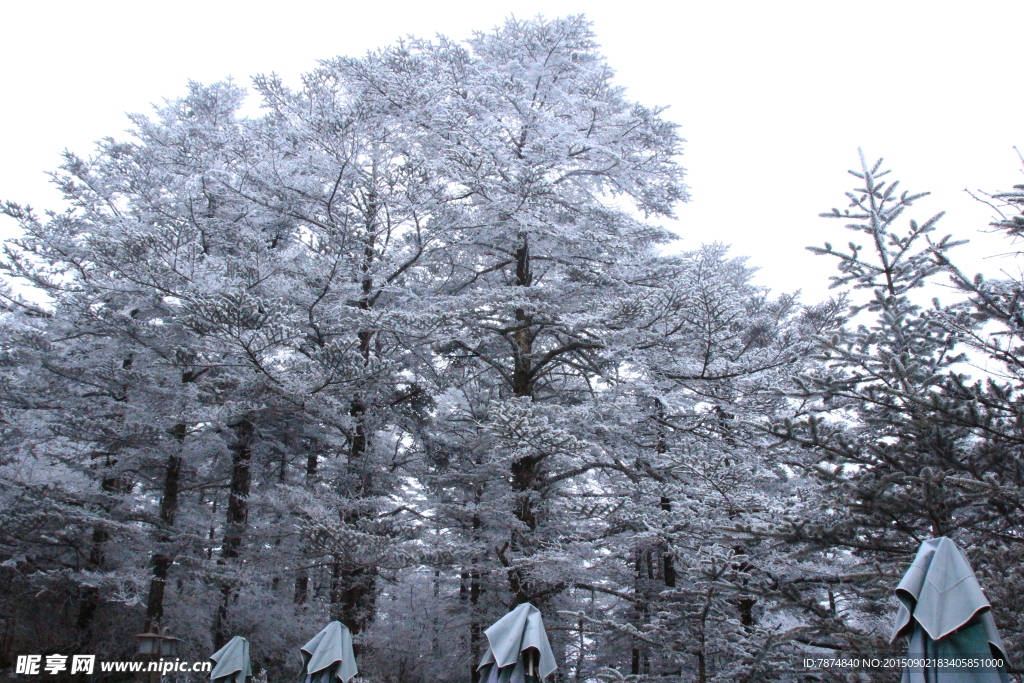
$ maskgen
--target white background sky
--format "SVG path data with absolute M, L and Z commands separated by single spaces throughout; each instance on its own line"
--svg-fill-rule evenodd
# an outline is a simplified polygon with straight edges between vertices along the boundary
M 513 13 L 518 18 L 586 13 L 627 96 L 646 105 L 664 105 L 687 141 L 683 160 L 693 198 L 671 226 L 681 235 L 683 249 L 714 240 L 726 242 L 760 268 L 759 281 L 778 291 L 804 290 L 806 302 L 824 298 L 832 264 L 804 250 L 806 245 L 848 241 L 840 222 L 816 218 L 819 212 L 847 205 L 842 193 L 852 186 L 845 170 L 856 166 L 858 145 L 871 159 L 882 155 L 906 189 L 934 193 L 918 206 L 921 219 L 946 209 L 940 229 L 974 240 L 968 270 L 1016 269 L 1012 259 L 980 259 L 1007 246 L 978 236 L 994 212 L 966 196 L 964 188 L 998 191 L 1024 182 L 1014 145 L 1024 150 L 1024 97 L 1020 80 L 1020 27 L 1024 25 L 1024 2 L 1017 0 L 959 2 L 792 0 L 751 1 L 685 0 L 675 2 L 550 0 L 467 2 L 386 0 L 266 2 L 225 0 L 152 2 L 12 1 L 4 5 L 4 34 L 0 44 L 0 135 L 0 198 L 46 207 L 60 207 L 58 193 L 47 185 L 46 171 L 55 169 L 64 147 L 86 156 L 102 136 L 125 137 L 125 112 L 151 112 L 150 103 L 185 94 L 188 79 L 208 83 L 231 76 L 245 86 L 253 74 L 276 72 L 293 85 L 323 57 L 360 54 L 406 35 L 465 38 L 474 30 L 488 30 Z M 0 225 L 10 235 L 10 221 Z

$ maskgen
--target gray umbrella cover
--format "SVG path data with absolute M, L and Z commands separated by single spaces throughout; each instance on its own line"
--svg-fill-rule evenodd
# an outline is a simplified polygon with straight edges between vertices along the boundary
M 215 664 L 211 674 L 211 680 L 226 683 L 245 683 L 247 677 L 252 677 L 252 671 L 249 653 L 250 645 L 246 638 L 235 636 L 219 650 L 209 657 Z
M 303 661 L 303 683 L 335 683 L 335 678 L 346 683 L 358 673 L 354 655 L 351 633 L 340 621 L 333 621 L 302 647 L 299 651 Z
M 536 648 L 540 654 L 538 672 L 541 680 L 554 671 L 557 667 L 545 630 L 540 610 L 525 602 L 484 631 L 489 645 L 477 669 L 493 664 L 484 682 L 490 683 L 490 679 L 518 682 L 524 680 L 525 673 L 521 653 L 528 648 Z M 499 671 L 511 665 L 516 665 L 513 669 L 503 671 L 499 676 Z
M 1007 661 L 1005 650 L 991 614 L 991 608 L 962 550 L 951 539 L 940 537 L 923 542 L 912 564 L 894 591 L 901 604 L 891 636 L 890 643 L 903 635 L 909 636 L 908 658 L 986 658 L 997 656 Z M 1007 683 L 1008 678 L 1004 668 L 966 668 L 946 669 L 907 667 L 903 674 L 902 683 Z

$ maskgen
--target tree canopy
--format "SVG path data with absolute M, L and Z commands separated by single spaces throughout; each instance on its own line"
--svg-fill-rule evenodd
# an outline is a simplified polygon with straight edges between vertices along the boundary
M 358 58 L 327 59 L 294 90 L 272 75 L 253 80 L 263 113 L 242 117 L 243 91 L 232 83 L 198 84 L 148 117 L 135 115 L 130 141 L 103 140 L 89 159 L 68 153 L 55 178 L 67 208 L 42 214 L 10 201 L 2 209 L 22 231 L 4 245 L 0 298 L 0 613 L 12 635 L 0 659 L 25 650 L 94 652 L 109 660 L 132 658 L 132 634 L 158 624 L 182 639 L 181 657 L 201 661 L 237 633 L 251 640 L 256 670 L 269 681 L 297 674 L 297 649 L 335 618 L 353 633 L 362 672 L 370 681 L 477 681 L 485 627 L 526 601 L 542 609 L 562 680 L 796 681 L 806 652 L 883 652 L 894 584 L 920 541 L 948 535 L 968 548 L 1011 650 L 1019 643 L 1021 528 L 1021 280 L 969 278 L 950 259 L 955 240 L 934 238 L 938 217 L 899 229 L 901 214 L 923 195 L 898 194 L 878 164 L 862 166 L 849 211 L 833 211 L 868 244 L 817 250 L 838 260 L 840 297 L 811 306 L 753 283 L 754 269 L 719 243 L 682 252 L 665 249 L 678 236 L 655 223 L 688 198 L 679 159 L 684 141 L 662 110 L 631 102 L 615 81 L 584 18 L 514 21 L 465 41 L 409 39 Z M 954 304 L 923 306 L 916 295 L 944 277 L 963 295 Z M 1022 189 L 994 196 L 1009 207 L 995 228 L 1017 236 Z M 966 370 L 987 363 L 982 380 Z

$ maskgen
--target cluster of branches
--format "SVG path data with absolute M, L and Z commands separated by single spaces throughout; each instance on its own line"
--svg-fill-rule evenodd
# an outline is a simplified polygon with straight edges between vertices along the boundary
M 1011 653 L 1020 651 L 1024 609 L 1018 567 L 1024 555 L 1024 518 L 1021 513 L 1024 460 L 1020 306 L 1024 289 L 1024 278 L 1004 270 L 998 279 L 966 276 L 949 253 L 962 242 L 936 233 L 941 214 L 900 227 L 903 212 L 928 194 L 900 192 L 879 161 L 869 165 L 862 155 L 857 187 L 847 195 L 850 207 L 821 215 L 844 220 L 856 236 L 844 250 L 827 243 L 813 252 L 836 258 L 839 272 L 832 284 L 850 294 L 849 323 L 818 343 L 815 370 L 797 377 L 799 411 L 769 428 L 785 444 L 798 445 L 787 464 L 812 476 L 816 484 L 813 506 L 794 511 L 757 533 L 787 540 L 813 554 L 842 560 L 843 572 L 820 578 L 818 586 L 828 585 L 829 607 L 820 623 L 807 622 L 815 641 L 824 647 L 851 653 L 884 651 L 891 606 L 889 594 L 924 539 L 947 535 L 965 549 L 983 586 Z M 1015 240 L 1019 234 L 1021 185 L 1011 192 L 992 194 L 990 204 L 1000 212 L 990 228 Z M 814 580 L 802 579 L 792 595 L 820 592 Z M 954 302 L 942 304 L 937 293 L 949 295 Z M 1001 256 L 1012 265 L 1015 250 Z

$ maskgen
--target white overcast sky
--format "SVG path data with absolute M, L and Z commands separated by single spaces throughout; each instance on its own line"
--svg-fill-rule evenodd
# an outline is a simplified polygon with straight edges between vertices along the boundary
M 4 33 L 0 46 L 2 156 L 0 160 L 0 198 L 43 207 L 60 207 L 58 193 L 47 185 L 46 171 L 56 167 L 64 147 L 85 156 L 102 136 L 126 137 L 125 112 L 151 112 L 150 103 L 183 95 L 189 79 L 209 83 L 231 76 L 245 86 L 253 74 L 276 72 L 292 85 L 321 58 L 360 54 L 406 35 L 463 38 L 501 23 L 509 14 L 521 18 L 585 13 L 629 97 L 646 105 L 664 105 L 687 141 L 683 160 L 693 198 L 671 226 L 681 235 L 683 249 L 714 240 L 726 242 L 760 268 L 759 281 L 780 292 L 803 289 L 805 302 L 825 297 L 831 263 L 804 250 L 808 244 L 849 241 L 840 223 L 817 218 L 819 212 L 847 205 L 842 193 L 851 187 L 846 170 L 856 165 L 859 145 L 871 159 L 881 155 L 905 189 L 934 193 L 920 204 L 920 217 L 946 209 L 940 228 L 975 241 L 968 267 L 995 273 L 1015 266 L 1008 260 L 980 260 L 1003 244 L 978 245 L 977 228 L 984 228 L 994 212 L 966 196 L 964 188 L 997 191 L 1024 182 L 1014 145 L 1024 150 L 1024 97 L 1020 80 L 1020 27 L 1024 25 L 1024 1 L 786 1 L 506 0 L 475 2 L 384 0 L 267 2 L 226 0 L 151 2 L 13 0 L 4 6 Z M 10 221 L 0 225 L 10 235 Z

